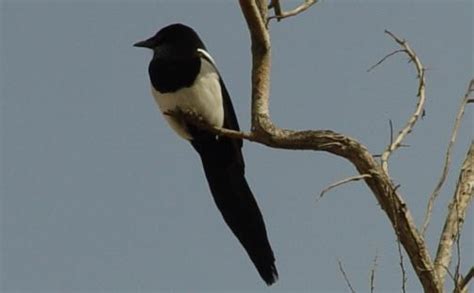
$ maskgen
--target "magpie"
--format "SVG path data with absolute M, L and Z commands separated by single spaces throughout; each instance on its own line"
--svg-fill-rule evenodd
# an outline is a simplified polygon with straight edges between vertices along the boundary
M 151 83 L 151 92 L 161 111 L 172 129 L 180 136 L 189 141 L 200 157 L 212 196 L 225 221 L 246 251 L 258 272 L 267 285 L 273 284 L 278 278 L 274 255 L 268 239 L 263 217 L 245 177 L 245 166 L 242 151 L 242 140 L 218 135 L 198 127 L 178 116 L 168 114 L 178 111 L 193 111 L 207 124 L 215 127 L 239 130 L 237 118 L 228 92 L 214 61 L 197 33 L 190 27 L 177 23 L 164 27 L 150 38 L 136 43 L 134 47 L 141 47 L 153 50 L 153 58 L 149 64 L 148 71 Z

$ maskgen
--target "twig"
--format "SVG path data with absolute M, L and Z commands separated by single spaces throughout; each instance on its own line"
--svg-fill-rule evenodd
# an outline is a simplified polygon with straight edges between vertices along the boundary
M 399 264 L 401 269 L 402 277 L 402 292 L 405 293 L 406 293 L 406 280 L 407 282 L 406 272 L 404 266 L 404 262 L 403 255 L 399 238 L 397 236 L 397 244 L 399 256 L 400 261 Z
M 470 81 L 470 82 L 465 94 L 463 98 L 457 115 L 455 121 L 449 143 L 447 149 L 445 157 L 445 161 L 442 173 L 436 186 L 429 198 L 423 224 L 422 233 L 424 236 L 429 225 L 433 207 L 435 201 L 438 196 L 441 189 L 446 179 L 448 174 L 451 161 L 452 149 L 457 137 L 458 130 L 459 130 L 466 106 L 469 100 L 471 94 L 474 90 L 474 79 Z
M 382 58 L 378 62 L 373 65 L 368 69 L 367 68 L 367 72 L 369 72 L 371 71 L 381 64 L 387 59 L 392 56 L 398 53 L 407 52 L 403 49 L 397 49 L 399 50 L 395 50 L 395 51 L 388 54 Z
M 340 259 L 338 259 L 338 263 L 340 272 L 341 272 L 348 287 L 352 293 L 356 293 L 356 292 L 352 286 L 350 281 L 347 276 L 345 271 L 344 271 L 342 263 Z
M 462 291 L 467 288 L 467 286 L 470 281 L 474 276 L 474 267 L 471 267 L 469 271 L 466 275 L 462 280 L 459 287 L 460 287 L 461 292 Z
M 377 250 L 374 258 L 372 267 L 370 277 L 370 292 L 373 293 L 375 292 L 375 285 L 374 287 L 375 279 L 375 274 L 377 263 L 377 261 L 378 255 Z
M 342 180 L 336 182 L 330 185 L 321 191 L 319 198 L 319 199 L 322 198 L 325 193 L 334 188 L 352 181 L 359 181 L 359 180 L 372 177 L 370 174 L 361 174 L 363 175 L 358 175 L 346 178 Z
M 453 283 L 454 287 L 456 287 L 457 283 L 457 282 L 454 276 L 451 272 L 448 267 L 444 267 L 444 268 L 449 276 L 451 280 Z
M 402 48 L 401 50 L 406 53 L 414 64 L 417 72 L 419 81 L 417 94 L 418 100 L 415 111 L 406 123 L 406 124 L 400 131 L 398 135 L 395 139 L 385 150 L 382 155 L 381 160 L 382 164 L 382 168 L 388 175 L 388 160 L 390 156 L 395 150 L 399 148 L 402 142 L 405 138 L 413 129 L 420 116 L 423 114 L 425 101 L 425 70 L 421 62 L 416 54 L 405 40 L 400 39 L 392 33 L 387 30 L 384 32 L 394 39 Z
M 468 293 L 461 289 L 460 285 L 462 282 L 462 278 L 458 277 L 457 277 L 450 272 L 449 268 L 445 267 L 445 269 L 450 278 L 453 283 L 454 288 L 453 289 L 453 293 Z
M 393 142 L 393 124 L 391 119 L 389 119 L 390 135 L 390 146 Z
M 318 2 L 318 0 L 304 0 L 306 1 L 294 9 L 289 11 L 282 11 L 279 1 L 280 0 L 272 0 L 271 3 L 270 7 L 274 9 L 275 13 L 276 14 L 267 18 L 267 26 L 271 19 L 277 19 L 277 21 L 279 21 L 285 18 L 286 18 L 297 15 L 303 12 L 309 8 L 314 4 Z

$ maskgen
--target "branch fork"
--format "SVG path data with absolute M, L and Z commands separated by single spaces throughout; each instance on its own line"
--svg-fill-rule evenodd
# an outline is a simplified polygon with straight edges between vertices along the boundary
M 382 154 L 379 163 L 363 144 L 348 136 L 328 130 L 308 130 L 298 131 L 280 128 L 272 122 L 269 112 L 269 100 L 271 55 L 270 36 L 266 25 L 268 20 L 275 18 L 279 20 L 302 12 L 318 1 L 305 1 L 296 13 L 282 11 L 278 0 L 272 0 L 270 7 L 274 9 L 276 15 L 267 18 L 269 8 L 264 0 L 239 0 L 240 6 L 248 26 L 252 45 L 252 83 L 251 132 L 243 132 L 203 125 L 203 119 L 191 111 L 179 111 L 167 114 L 180 116 L 190 122 L 221 135 L 253 141 L 273 148 L 286 149 L 324 151 L 345 158 L 352 163 L 360 175 L 348 178 L 334 184 L 323 190 L 323 194 L 332 188 L 351 181 L 364 180 L 373 193 L 377 201 L 388 217 L 397 236 L 403 276 L 403 290 L 405 290 L 405 276 L 401 246 L 404 248 L 417 276 L 426 292 L 443 292 L 445 270 L 449 265 L 453 244 L 460 231 L 462 224 L 459 220 L 464 219 L 465 213 L 472 196 L 474 185 L 474 143 L 472 143 L 462 171 L 452 206 L 456 206 L 448 211 L 448 215 L 438 249 L 436 260 L 432 261 L 423 236 L 418 230 L 408 208 L 398 190 L 399 185 L 395 185 L 390 178 L 388 170 L 388 161 L 392 153 L 402 146 L 404 140 L 424 114 L 425 94 L 425 69 L 417 55 L 407 42 L 399 38 L 389 31 L 385 31 L 401 48 L 387 55 L 368 70 L 371 71 L 390 57 L 398 53 L 405 53 L 415 67 L 419 81 L 416 95 L 418 99 L 415 110 L 397 136 L 393 138 Z M 466 286 L 473 274 L 471 270 L 461 282 L 461 289 Z M 467 99 L 466 104 L 473 100 Z

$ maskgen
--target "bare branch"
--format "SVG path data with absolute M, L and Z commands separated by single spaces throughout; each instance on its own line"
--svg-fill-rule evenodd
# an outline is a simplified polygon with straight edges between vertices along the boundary
M 454 285 L 455 288 L 457 285 L 457 281 L 455 277 L 451 272 L 448 267 L 444 267 L 447 273 Z
M 435 261 L 435 271 L 441 283 L 444 283 L 444 279 L 446 274 L 446 268 L 450 265 L 452 257 L 452 251 L 454 243 L 460 233 L 467 209 L 471 200 L 472 200 L 474 189 L 474 140 L 471 144 L 461 169 L 455 192 L 448 208 L 448 212 L 439 243 Z
M 405 293 L 406 293 L 406 282 L 407 280 L 406 273 L 404 265 L 403 252 L 402 254 L 401 244 L 399 239 L 397 236 L 397 244 L 399 256 L 400 261 L 399 264 L 401 269 L 402 277 L 402 292 Z
M 389 119 L 390 136 L 390 144 L 394 143 L 393 142 L 393 124 L 391 119 Z
M 381 64 L 387 59 L 392 56 L 398 53 L 407 52 L 403 49 L 399 49 L 392 52 L 390 53 L 383 57 L 383 58 L 373 65 L 368 69 L 367 68 L 367 72 L 369 72 L 371 71 Z
M 462 292 L 463 291 L 467 289 L 467 286 L 472 278 L 474 277 L 474 267 L 471 267 L 469 271 L 465 277 L 462 280 L 460 284 L 460 288 Z
M 388 175 L 388 160 L 391 154 L 397 149 L 401 146 L 402 142 L 405 138 L 413 129 L 420 116 L 422 116 L 424 112 L 425 96 L 425 70 L 421 62 L 416 54 L 405 40 L 400 39 L 388 30 L 384 32 L 394 39 L 401 47 L 402 51 L 406 53 L 414 64 L 418 75 L 419 82 L 417 94 L 418 100 L 415 111 L 412 115 L 408 120 L 406 124 L 395 139 L 386 149 L 383 153 L 381 159 L 382 164 L 382 168 Z
M 371 178 L 363 178 L 390 221 L 408 255 L 414 269 L 423 287 L 426 292 L 441 292 L 441 286 L 435 273 L 432 261 L 424 240 L 419 233 L 409 210 L 388 174 L 373 157 L 364 145 L 352 138 L 345 135 L 328 130 L 312 130 L 296 131 L 277 127 L 272 121 L 269 114 L 270 49 L 270 37 L 261 16 L 265 15 L 267 7 L 265 0 L 239 0 L 242 12 L 246 20 L 250 33 L 252 45 L 252 140 L 270 147 L 282 149 L 326 151 L 349 160 L 356 168 L 359 174 L 371 174 Z M 424 77 L 422 71 L 420 75 L 423 82 L 419 87 L 418 91 L 424 98 Z M 400 142 L 396 139 L 386 159 L 395 148 L 399 147 Z
M 334 188 L 341 185 L 348 183 L 349 182 L 362 180 L 361 179 L 369 178 L 372 176 L 369 174 L 364 174 L 360 175 L 352 176 L 336 182 L 330 185 L 321 191 L 319 198 L 322 198 L 325 193 Z
M 378 255 L 377 250 L 374 258 L 372 267 L 370 275 L 370 292 L 373 293 L 375 292 L 375 273 L 377 265 L 377 263 Z
M 345 281 L 346 281 L 348 287 L 352 293 L 356 293 L 356 292 L 352 286 L 350 281 L 347 276 L 345 271 L 344 271 L 342 263 L 340 259 L 338 259 L 338 263 L 339 269 L 343 276 Z
M 254 141 L 255 139 L 253 133 L 250 133 L 223 128 L 218 128 L 210 125 L 205 122 L 203 118 L 198 113 L 191 109 L 184 109 L 176 108 L 171 111 L 167 111 L 163 113 L 165 115 L 175 117 L 175 118 L 185 120 L 186 122 L 196 126 L 196 127 L 210 131 L 218 135 L 229 137 L 231 138 L 246 139 L 250 141 Z
M 451 136 L 447 149 L 445 157 L 445 161 L 442 173 L 436 186 L 429 199 L 426 212 L 425 214 L 422 232 L 423 236 L 425 234 L 429 224 L 432 211 L 435 201 L 447 177 L 449 171 L 449 167 L 451 162 L 452 149 L 457 137 L 458 130 L 461 124 L 462 119 L 465 111 L 465 108 L 469 100 L 470 95 L 474 90 L 474 79 L 471 80 L 464 96 L 461 103 L 458 113 L 456 117 Z
M 252 97 L 251 118 L 252 116 L 251 127 L 252 131 L 260 132 L 264 131 L 261 126 L 262 122 L 258 121 L 269 119 L 269 99 L 270 79 L 271 59 L 270 36 L 262 17 L 267 15 L 267 7 L 265 1 L 259 0 L 257 6 L 256 1 L 246 0 L 239 0 L 242 12 L 247 22 L 252 42 Z
M 309 8 L 314 4 L 318 2 L 318 0 L 304 0 L 306 1 L 294 9 L 289 11 L 283 11 L 279 2 L 279 0 L 272 0 L 271 3 L 271 7 L 274 8 L 275 13 L 276 14 L 267 18 L 267 24 L 273 19 L 277 19 L 277 21 L 279 21 L 285 18 L 291 17 L 299 14 L 303 12 Z

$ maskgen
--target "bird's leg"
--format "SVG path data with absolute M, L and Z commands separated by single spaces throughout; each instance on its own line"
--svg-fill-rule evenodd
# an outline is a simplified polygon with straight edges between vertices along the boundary
M 164 115 L 167 115 L 184 122 L 187 124 L 193 125 L 200 129 L 209 130 L 214 128 L 206 122 L 203 117 L 203 116 L 193 109 L 189 108 L 183 109 L 179 107 L 175 107 L 177 108 L 163 112 Z

